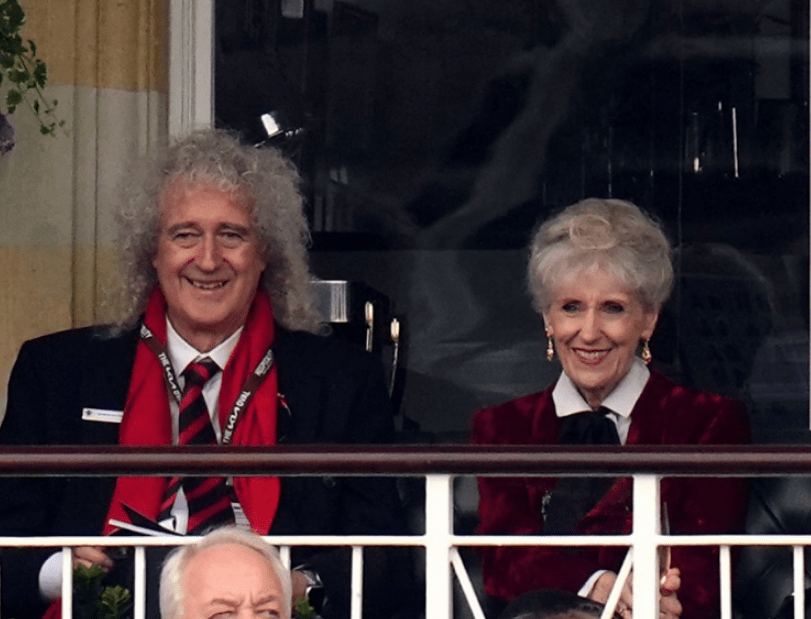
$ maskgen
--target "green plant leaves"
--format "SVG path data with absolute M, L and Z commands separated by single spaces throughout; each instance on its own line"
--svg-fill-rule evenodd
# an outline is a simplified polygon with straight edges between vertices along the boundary
M 0 5 L 0 32 L 6 31 L 15 32 L 21 28 L 25 21 L 25 15 L 23 9 L 16 0 L 11 0 Z
M 73 613 L 75 619 L 126 619 L 131 616 L 132 604 L 132 597 L 130 591 L 120 585 L 112 586 L 105 586 L 102 581 L 105 574 L 97 564 L 89 568 L 79 564 L 74 571 L 74 602 Z
M 5 109 L 0 108 L 0 113 L 12 114 L 20 104 L 26 103 L 39 120 L 41 134 L 54 136 L 56 127 L 64 125 L 64 121 L 58 121 L 55 114 L 56 100 L 49 101 L 45 99 L 43 89 L 47 82 L 47 69 L 45 63 L 36 57 L 37 49 L 35 43 L 31 40 L 24 42 L 19 32 L 25 22 L 25 13 L 17 0 L 0 0 L 0 86 L 5 81 L 11 86 L 6 96 Z
M 27 70 L 12 69 L 7 72 L 8 79 L 13 83 L 20 85 L 26 85 L 26 84 L 30 78 L 30 74 Z
M 129 612 L 132 606 L 131 594 L 128 590 L 118 584 L 117 586 L 107 587 L 102 592 L 99 602 L 99 609 L 101 613 L 101 619 L 123 619 Z
M 292 615 L 293 615 L 294 619 L 315 619 L 318 617 L 317 613 L 309 601 L 306 596 L 304 596 L 296 602 Z
M 10 114 L 16 106 L 23 102 L 23 98 L 22 93 L 16 89 L 12 89 L 7 93 L 6 100 L 6 104 L 9 109 Z
M 33 78 L 38 86 L 43 87 L 47 81 L 47 69 L 45 64 L 41 60 L 37 59 L 35 68 L 33 72 Z

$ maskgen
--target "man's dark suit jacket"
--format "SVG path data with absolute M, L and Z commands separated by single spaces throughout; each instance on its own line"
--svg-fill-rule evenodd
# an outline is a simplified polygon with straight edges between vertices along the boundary
M 627 445 L 694 445 L 741 444 L 750 442 L 748 419 L 743 405 L 736 401 L 678 386 L 654 370 L 632 411 Z M 511 600 L 532 589 L 560 589 L 577 592 L 594 572 L 601 569 L 619 571 L 626 549 L 618 547 L 563 549 L 548 547 L 504 547 L 487 548 L 483 553 L 484 584 L 488 593 L 502 600 Z M 662 481 L 661 499 L 668 509 L 671 534 L 737 533 L 743 530 L 747 504 L 746 481 L 734 478 L 669 478 Z M 556 480 L 547 478 L 490 478 L 479 479 L 480 496 L 478 533 L 486 535 L 513 534 L 539 535 L 543 533 L 545 505 Z M 556 416 L 551 389 L 530 395 L 478 412 L 473 421 L 473 442 L 477 444 L 548 445 L 557 443 L 562 420 Z M 718 616 L 719 598 L 718 548 L 673 547 L 671 565 L 680 568 L 682 583 L 678 596 L 684 608 L 683 617 L 691 619 L 707 619 Z M 617 481 L 576 527 L 578 534 L 630 534 L 632 527 L 632 483 L 629 477 Z
M 136 329 L 111 338 L 98 328 L 84 328 L 45 336 L 23 344 L 9 381 L 7 413 L 0 429 L 0 445 L 117 445 L 119 424 L 82 420 L 83 407 L 123 411 L 138 339 Z M 279 375 L 279 390 L 285 396 L 291 413 L 289 420 L 280 414 L 279 442 L 286 444 L 367 444 L 392 442 L 393 423 L 381 364 L 374 356 L 343 342 L 302 332 L 292 332 L 278 327 L 274 349 Z M 282 478 L 280 504 L 269 534 L 405 534 L 397 489 L 392 479 L 331 477 L 309 478 Z M 96 535 L 101 532 L 115 485 L 115 478 L 78 477 L 74 478 L 0 479 L 0 535 Z M 38 592 L 38 574 L 42 563 L 54 550 L 6 550 L 0 554 L 2 616 L 18 619 L 39 619 L 45 607 Z M 400 586 L 409 581 L 407 563 L 397 551 L 365 550 L 364 616 L 385 617 L 398 610 Z M 330 617 L 348 617 L 349 557 L 347 550 L 299 550 L 293 552 L 293 566 L 303 563 L 321 575 L 329 601 Z

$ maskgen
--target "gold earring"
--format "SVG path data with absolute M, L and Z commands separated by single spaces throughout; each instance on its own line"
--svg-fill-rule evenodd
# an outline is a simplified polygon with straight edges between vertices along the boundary
M 643 349 L 642 347 L 641 357 L 643 361 L 646 365 L 650 364 L 651 360 L 652 360 L 652 356 L 649 344 L 650 339 L 645 339 L 643 343 Z
M 546 334 L 548 339 L 547 344 L 546 354 L 547 360 L 551 362 L 554 358 L 555 351 L 554 350 L 554 340 L 551 334 L 549 329 L 547 327 Z

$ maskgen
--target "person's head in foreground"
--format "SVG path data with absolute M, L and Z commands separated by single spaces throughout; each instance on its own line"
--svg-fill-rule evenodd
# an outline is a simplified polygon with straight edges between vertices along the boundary
M 181 138 L 160 155 L 134 168 L 118 216 L 123 282 L 121 326 L 135 325 L 155 290 L 162 292 L 170 321 L 182 338 L 201 350 L 210 350 L 245 324 L 257 290 L 268 293 L 276 321 L 290 329 L 317 331 L 318 323 L 309 288 L 310 275 L 306 251 L 309 235 L 296 168 L 273 148 L 258 148 L 241 143 L 235 135 L 224 130 L 204 129 Z
M 528 284 L 536 310 L 542 314 L 549 340 L 548 358 L 556 353 L 566 374 L 590 406 L 596 410 L 629 371 L 640 348 L 643 361 L 650 361 L 649 340 L 653 332 L 662 306 L 670 292 L 673 280 L 670 245 L 660 227 L 651 217 L 631 203 L 619 200 L 586 199 L 571 206 L 542 224 L 532 239 L 528 271 Z
M 603 604 L 587 598 L 582 597 L 570 592 L 558 590 L 534 590 L 519 596 L 510 602 L 499 615 L 497 619 L 599 619 L 604 609 Z M 619 619 L 619 615 L 613 615 L 613 619 Z
M 289 570 L 284 567 L 276 550 L 256 534 L 231 527 L 224 527 L 211 532 L 195 544 L 180 546 L 171 553 L 163 565 L 160 580 L 160 613 L 162 619 L 206 619 L 224 613 L 241 619 L 258 618 L 291 619 L 291 583 Z

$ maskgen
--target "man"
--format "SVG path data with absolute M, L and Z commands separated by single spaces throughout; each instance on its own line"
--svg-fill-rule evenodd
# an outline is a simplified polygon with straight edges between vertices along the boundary
M 167 559 L 162 568 L 160 582 L 160 613 L 162 619 L 208 619 L 213 616 L 229 616 L 247 619 L 256 618 L 291 619 L 291 586 L 290 573 L 283 565 L 276 550 L 255 534 L 230 527 L 225 527 L 212 531 L 195 544 L 177 547 Z
M 308 235 L 296 170 L 275 150 L 246 147 L 225 131 L 203 130 L 180 140 L 150 164 L 135 170 L 119 215 L 122 274 L 122 318 L 111 328 L 75 329 L 25 342 L 10 376 L 7 413 L 0 430 L 0 445 L 151 445 L 222 444 L 245 445 L 359 443 L 386 443 L 392 439 L 393 425 L 380 361 L 358 349 L 315 334 L 321 327 L 310 296 L 306 246 Z M 137 513 L 179 534 L 199 534 L 214 526 L 233 522 L 261 534 L 402 534 L 398 494 L 392 481 L 378 478 L 121 478 L 117 480 L 92 478 L 0 480 L 0 535 L 90 535 L 115 533 Z M 27 619 L 41 616 L 45 603 L 58 597 L 62 563 L 57 552 L 24 550 L 2 552 L 2 616 Z M 349 556 L 347 551 L 302 549 L 294 553 L 293 595 L 298 597 L 322 583 L 327 599 L 324 617 L 347 617 L 349 604 Z M 365 552 L 366 578 L 386 578 L 384 587 L 367 582 L 366 609 L 378 616 L 396 609 L 403 562 L 389 559 L 397 553 L 371 550 Z M 115 563 L 99 548 L 77 548 L 73 561 L 115 572 Z

